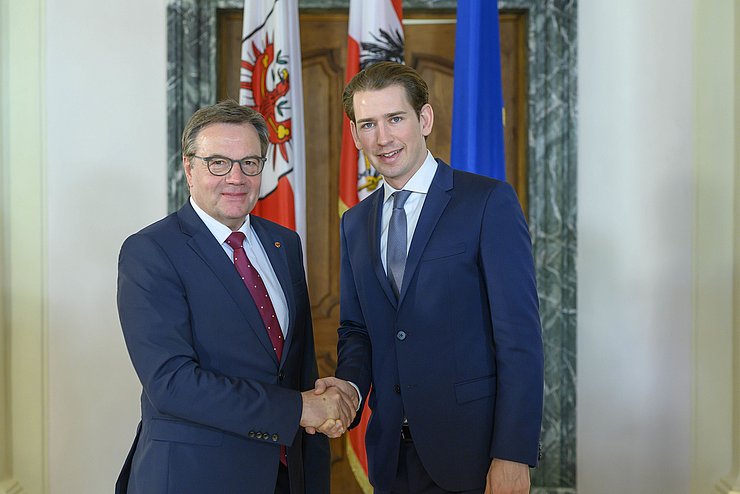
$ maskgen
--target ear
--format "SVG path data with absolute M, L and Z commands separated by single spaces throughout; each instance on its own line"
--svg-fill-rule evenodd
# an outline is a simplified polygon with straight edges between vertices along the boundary
M 350 127 L 353 140 L 355 145 L 358 150 L 361 150 L 361 144 L 357 134 L 356 123 L 352 121 L 350 121 Z
M 188 187 L 192 187 L 192 166 L 190 161 L 184 154 L 182 157 L 182 162 L 188 185 Z
M 431 133 L 433 126 L 434 117 L 433 110 L 430 104 L 428 103 L 421 108 L 419 116 L 422 131 L 422 135 L 426 137 Z

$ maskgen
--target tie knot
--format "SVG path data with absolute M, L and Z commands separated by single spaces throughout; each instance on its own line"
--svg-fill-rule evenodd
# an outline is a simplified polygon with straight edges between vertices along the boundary
M 393 196 L 394 198 L 394 202 L 393 209 L 402 209 L 406 201 L 410 195 L 412 191 L 404 190 L 394 192 Z
M 226 243 L 233 249 L 242 248 L 245 237 L 245 233 L 238 231 L 232 232 L 226 240 Z

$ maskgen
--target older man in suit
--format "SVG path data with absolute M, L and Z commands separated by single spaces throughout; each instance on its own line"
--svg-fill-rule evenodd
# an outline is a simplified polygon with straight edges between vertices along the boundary
M 139 493 L 329 493 L 329 450 L 326 436 L 305 434 L 303 427 L 337 433 L 354 418 L 356 405 L 335 389 L 319 395 L 312 391 L 317 375 L 310 310 L 299 236 L 295 232 L 249 214 L 257 201 L 268 142 L 268 131 L 262 115 L 231 100 L 197 110 L 183 132 L 183 164 L 191 199 L 178 211 L 129 237 L 122 246 L 119 262 L 118 305 L 123 332 L 132 362 L 144 388 L 141 397 L 142 422 L 116 487 L 118 492 Z
M 357 386 L 373 411 L 366 435 L 370 480 L 377 493 L 433 493 L 450 492 L 523 493 L 529 491 L 529 467 L 537 463 L 543 392 L 543 351 L 530 237 L 517 197 L 508 183 L 452 169 L 427 151 L 426 138 L 432 131 L 434 116 L 425 82 L 412 68 L 391 62 L 382 62 L 365 68 L 351 80 L 343 93 L 344 105 L 356 146 L 384 178 L 385 185 L 342 216 L 341 228 L 341 287 L 337 378 L 324 378 L 316 388 L 336 386 L 352 393 L 347 381 Z

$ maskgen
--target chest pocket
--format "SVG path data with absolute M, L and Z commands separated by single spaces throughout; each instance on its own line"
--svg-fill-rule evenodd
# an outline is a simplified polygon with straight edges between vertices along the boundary
M 422 261 L 427 261 L 438 260 L 463 254 L 466 252 L 465 244 L 459 243 L 459 244 L 440 246 L 436 246 L 426 249 L 422 257 Z

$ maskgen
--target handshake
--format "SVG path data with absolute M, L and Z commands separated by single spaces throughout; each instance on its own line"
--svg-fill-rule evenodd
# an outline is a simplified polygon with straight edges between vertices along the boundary
M 354 419 L 359 405 L 359 398 L 357 390 L 349 382 L 333 377 L 317 379 L 314 390 L 302 392 L 302 412 L 300 424 L 310 434 L 314 434 L 318 431 L 332 438 L 340 437 L 347 429 Z

